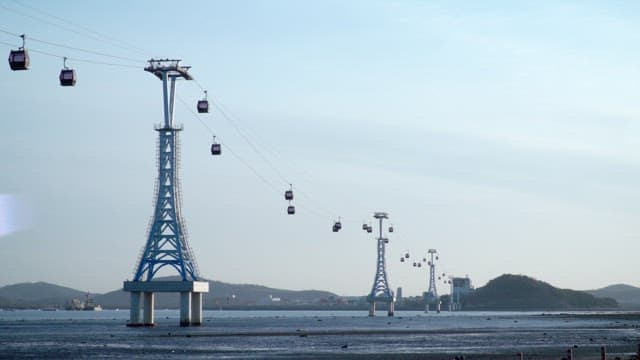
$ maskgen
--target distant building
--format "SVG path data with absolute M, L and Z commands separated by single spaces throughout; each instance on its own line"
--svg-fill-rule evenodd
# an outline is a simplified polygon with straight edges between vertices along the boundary
M 468 294 L 474 290 L 470 279 L 467 275 L 466 277 L 456 277 L 452 278 L 451 298 L 450 305 L 450 310 L 461 310 L 461 300 Z
M 396 298 L 398 302 L 402 300 L 403 296 L 403 291 L 402 287 L 398 287 L 396 293 Z

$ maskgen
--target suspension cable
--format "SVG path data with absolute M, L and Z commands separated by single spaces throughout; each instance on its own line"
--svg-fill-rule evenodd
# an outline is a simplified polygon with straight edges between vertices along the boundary
M 112 55 L 105 53 L 86 49 L 64 45 L 44 40 L 38 39 L 30 36 L 26 37 L 31 41 L 33 41 L 53 46 L 91 54 L 122 60 L 129 61 L 137 63 L 143 64 L 146 62 L 140 60 L 127 57 Z M 20 37 L 20 35 L 1 29 L 0 28 L 0 32 L 2 32 L 11 35 Z
M 13 0 L 13 4 L 14 3 L 24 8 L 27 8 L 44 15 L 88 32 L 100 37 L 104 39 L 103 41 L 112 43 L 110 44 L 117 47 L 122 49 L 135 52 L 141 55 L 148 56 L 149 51 L 147 51 L 134 45 L 88 28 L 88 27 L 77 24 L 66 19 L 49 13 L 35 7 L 19 1 Z M 119 43 L 123 45 L 119 45 Z
M 52 53 L 40 50 L 29 48 L 28 51 L 30 52 L 37 53 L 48 56 L 57 58 L 62 59 L 66 58 L 68 60 L 76 62 L 81 62 L 94 64 L 99 65 L 112 66 L 128 68 L 133 68 L 140 69 L 140 66 L 129 65 L 127 64 L 113 63 L 93 60 L 66 56 Z M 0 44 L 5 45 L 10 47 L 14 47 L 14 45 L 6 42 L 0 41 Z

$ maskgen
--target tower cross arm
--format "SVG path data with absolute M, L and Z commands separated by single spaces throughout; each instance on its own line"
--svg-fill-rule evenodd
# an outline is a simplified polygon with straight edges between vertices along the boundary
M 163 78 L 163 73 L 167 73 L 168 76 L 177 77 L 181 77 L 187 80 L 192 80 L 194 79 L 192 75 L 188 73 L 190 66 L 182 66 L 178 63 L 182 60 L 176 59 L 162 59 L 158 60 L 154 59 L 149 59 L 149 65 L 144 68 L 144 70 L 153 74 L 157 77 L 162 80 Z

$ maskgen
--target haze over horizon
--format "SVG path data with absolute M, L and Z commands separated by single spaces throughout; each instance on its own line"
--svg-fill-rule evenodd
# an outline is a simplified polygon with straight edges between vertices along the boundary
M 152 126 L 162 121 L 160 81 L 141 69 L 148 58 L 180 58 L 197 80 L 236 122 L 227 121 L 219 110 L 201 118 L 220 140 L 259 173 L 258 177 L 224 147 L 221 158 L 209 155 L 211 136 L 191 112 L 203 94 L 195 83 L 179 82 L 177 92 L 187 105 L 176 102 L 176 121 L 184 126 L 180 167 L 184 215 L 202 277 L 226 282 L 258 284 L 278 288 L 327 290 L 344 296 L 369 293 L 375 270 L 375 240 L 359 227 L 377 211 L 387 211 L 396 231 L 389 236 L 387 265 L 391 287 L 403 286 L 405 295 L 418 295 L 427 289 L 427 272 L 398 261 L 403 251 L 422 258 L 430 247 L 439 250 L 442 272 L 458 276 L 468 275 L 477 287 L 504 273 L 528 275 L 558 287 L 585 290 L 619 283 L 640 286 L 636 267 L 640 233 L 640 108 L 637 103 L 640 50 L 633 46 L 640 36 L 640 4 L 587 1 L 519 3 L 506 2 L 322 1 L 189 1 L 179 7 L 169 1 L 151 1 L 98 3 L 69 0 L 54 2 L 23 0 L 0 4 L 0 31 L 27 35 L 26 48 L 74 58 L 121 64 L 130 62 L 32 41 L 28 37 L 141 61 L 135 68 L 68 61 L 79 75 L 74 89 L 57 85 L 62 60 L 31 51 L 30 71 L 0 70 L 0 151 L 5 154 L 0 182 L 0 286 L 23 282 L 43 281 L 97 292 L 111 291 L 130 278 L 152 214 L 156 133 Z M 288 217 L 282 191 L 294 184 L 297 215 Z M 0 32 L 0 47 L 6 53 L 22 44 L 15 36 Z M 331 233 L 332 219 L 342 218 L 343 231 Z M 89 29 L 120 41 L 99 40 Z

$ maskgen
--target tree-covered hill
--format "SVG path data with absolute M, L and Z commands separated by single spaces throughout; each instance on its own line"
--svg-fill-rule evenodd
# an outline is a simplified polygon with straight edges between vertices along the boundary
M 598 298 L 586 292 L 556 288 L 547 283 L 526 276 L 506 274 L 488 282 L 485 286 L 464 297 L 462 304 L 464 310 L 557 310 L 614 308 L 618 306 L 616 300 L 609 298 Z

